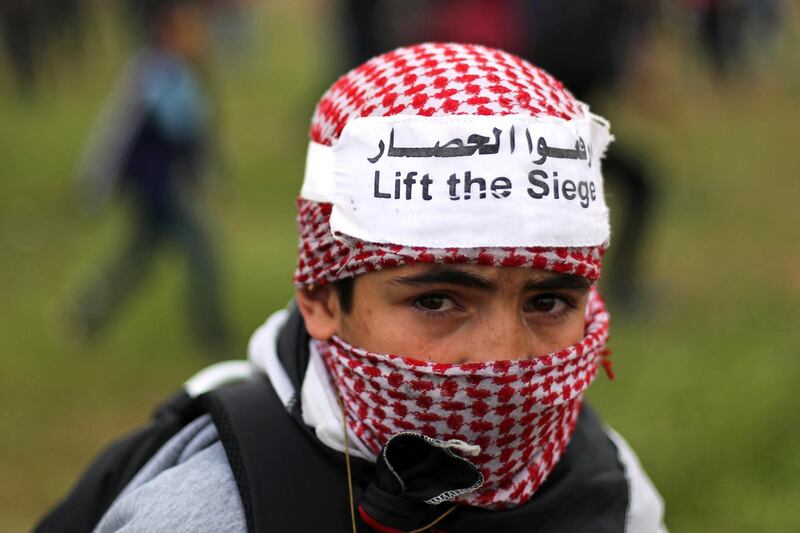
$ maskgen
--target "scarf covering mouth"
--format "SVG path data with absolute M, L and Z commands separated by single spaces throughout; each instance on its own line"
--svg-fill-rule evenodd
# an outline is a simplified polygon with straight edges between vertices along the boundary
M 529 500 L 559 460 L 570 440 L 581 408 L 583 394 L 594 378 L 603 356 L 608 336 L 608 317 L 602 297 L 592 288 L 587 306 L 584 338 L 579 343 L 559 351 L 529 359 L 459 364 L 441 364 L 395 355 L 381 355 L 351 346 L 336 336 L 328 341 L 314 341 L 342 398 L 348 426 L 376 456 L 393 436 L 408 431 L 443 441 L 459 441 L 480 447 L 480 452 L 469 460 L 480 469 L 484 482 L 478 489 L 451 498 L 453 502 L 493 509 L 516 506 Z

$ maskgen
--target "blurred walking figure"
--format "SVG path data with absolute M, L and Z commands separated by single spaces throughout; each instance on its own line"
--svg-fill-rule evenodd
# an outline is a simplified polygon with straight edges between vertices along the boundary
M 725 76 L 745 63 L 745 21 L 746 7 L 745 2 L 738 0 L 693 0 L 686 3 L 688 8 L 696 12 L 697 22 L 697 38 L 716 75 Z
M 715 75 L 720 79 L 726 81 L 741 73 L 755 61 L 761 61 L 768 55 L 780 30 L 787 6 L 785 0 L 681 0 L 678 4 L 688 16 L 687 22 L 694 25 L 697 41 Z
M 83 54 L 83 43 L 89 7 L 86 0 L 43 0 L 42 4 L 46 10 L 48 38 L 52 43 L 52 47 L 77 57 Z
M 0 33 L 7 56 L 9 65 L 20 95 L 27 97 L 35 90 L 42 53 L 42 41 L 41 14 L 38 3 L 27 0 L 0 0 Z
M 75 60 L 80 59 L 84 30 L 86 24 L 87 10 L 86 0 L 0 0 L 0 48 L 4 48 L 9 68 L 19 95 L 26 99 L 32 99 L 38 96 L 39 87 L 43 84 L 42 78 L 47 74 L 47 68 L 53 59 L 60 59 L 66 55 L 70 59 Z
M 134 219 L 133 236 L 121 255 L 107 268 L 102 276 L 80 294 L 74 306 L 73 319 L 86 337 L 91 338 L 102 329 L 132 291 L 143 279 L 157 249 L 168 241 L 178 246 L 188 262 L 188 308 L 195 336 L 210 354 L 222 355 L 227 336 L 220 305 L 218 270 L 206 230 L 198 213 L 196 192 L 206 169 L 212 134 L 209 104 L 200 71 L 200 65 L 207 48 L 207 6 L 200 0 L 155 0 L 136 4 L 142 19 L 145 44 L 129 62 L 93 133 L 80 176 L 91 207 L 99 206 L 115 193 L 123 194 L 131 201 Z

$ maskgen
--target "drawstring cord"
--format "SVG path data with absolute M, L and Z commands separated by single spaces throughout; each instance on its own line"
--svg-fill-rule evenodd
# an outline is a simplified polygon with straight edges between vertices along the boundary
M 421 533 L 427 530 L 432 529 L 432 527 L 438 523 L 442 520 L 458 507 L 454 505 L 446 511 L 437 518 L 428 524 L 418 529 L 412 530 L 407 533 Z
M 347 475 L 349 503 L 353 533 L 357 533 L 352 484 L 352 473 L 350 459 L 349 441 L 346 422 L 346 414 L 341 396 L 338 394 L 338 401 L 342 414 L 342 422 L 344 442 Z

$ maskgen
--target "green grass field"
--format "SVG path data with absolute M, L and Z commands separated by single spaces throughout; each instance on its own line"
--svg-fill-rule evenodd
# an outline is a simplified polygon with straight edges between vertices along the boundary
M 650 84 L 637 83 L 608 106 L 614 132 L 647 154 L 660 175 L 661 202 L 648 246 L 646 276 L 653 293 L 654 310 L 641 316 L 618 316 L 612 328 L 616 381 L 600 376 L 589 396 L 608 422 L 628 438 L 667 501 L 667 524 L 673 532 L 800 531 L 800 235 L 797 127 L 800 117 L 800 39 L 790 34 L 759 73 L 723 87 L 711 81 L 676 35 L 664 33 L 652 51 Z M 68 487 L 104 442 L 144 421 L 153 405 L 206 363 L 188 335 L 183 298 L 183 269 L 177 253 L 165 253 L 108 333 L 90 346 L 81 345 L 65 326 L 63 311 L 68 297 L 125 241 L 127 228 L 124 209 L 110 209 L 90 219 L 77 206 L 72 170 L 98 108 L 118 72 L 125 50 L 108 13 L 96 17 L 83 64 L 52 64 L 37 100 L 19 101 L 6 74 L 0 74 L 0 474 L 0 532 L 26 530 Z M 295 251 L 293 201 L 300 185 L 310 109 L 336 68 L 330 62 L 333 40 L 311 2 L 271 7 L 252 57 L 219 67 L 216 77 L 226 161 L 225 172 L 212 187 L 208 209 L 216 222 L 215 237 L 225 270 L 226 307 L 234 327 L 234 358 L 245 356 L 247 337 L 259 323 L 291 297 L 290 279 Z

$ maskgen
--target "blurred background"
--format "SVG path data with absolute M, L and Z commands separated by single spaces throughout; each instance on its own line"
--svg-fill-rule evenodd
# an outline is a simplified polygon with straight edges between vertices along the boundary
M 70 486 L 103 444 L 146 421 L 151 409 L 197 370 L 217 360 L 244 357 L 250 332 L 291 298 L 295 252 L 294 201 L 302 180 L 308 126 L 314 103 L 335 77 L 372 54 L 422 39 L 480 42 L 509 49 L 543 65 L 611 121 L 618 142 L 609 154 L 607 192 L 614 214 L 614 238 L 603 283 L 611 304 L 614 382 L 601 375 L 588 396 L 607 421 L 629 439 L 667 503 L 666 521 L 671 531 L 800 531 L 800 233 L 797 125 L 800 120 L 800 16 L 796 3 L 766 0 L 413 1 L 409 0 L 327 1 L 183 0 L 107 2 L 96 0 L 1 0 L 0 9 L 0 531 L 26 531 Z

